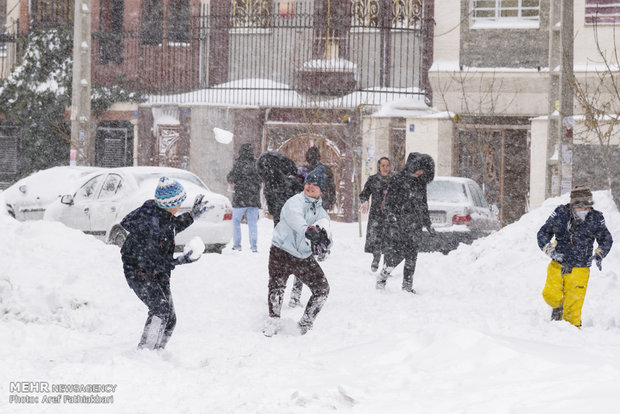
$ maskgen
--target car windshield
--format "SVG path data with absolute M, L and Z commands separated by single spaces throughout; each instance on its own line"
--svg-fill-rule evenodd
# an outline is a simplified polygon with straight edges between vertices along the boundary
M 208 187 L 197 177 L 190 173 L 171 173 L 154 172 L 150 173 L 142 173 L 135 176 L 137 182 L 140 187 L 147 181 L 154 180 L 159 180 L 163 175 L 171 179 L 180 180 L 186 181 L 196 185 L 209 191 Z
M 428 201 L 451 203 L 468 203 L 468 198 L 466 192 L 465 187 L 462 183 L 455 181 L 431 181 L 427 187 L 427 193 Z

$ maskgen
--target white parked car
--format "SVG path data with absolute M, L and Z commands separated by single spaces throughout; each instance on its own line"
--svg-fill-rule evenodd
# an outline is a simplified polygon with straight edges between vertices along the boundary
M 204 194 L 209 208 L 197 221 L 176 236 L 177 249 L 179 250 L 195 236 L 200 236 L 206 246 L 206 250 L 220 253 L 232 237 L 233 228 L 231 202 L 224 196 L 210 191 L 206 185 L 194 174 L 186 170 L 162 167 L 122 167 L 109 169 L 85 177 L 72 193 L 64 196 L 49 207 L 45 215 L 45 219 L 59 221 L 72 228 L 78 229 L 95 236 L 107 242 L 122 246 L 128 233 L 119 224 L 127 214 L 140 206 L 148 199 L 153 199 L 159 179 L 163 176 L 176 180 L 183 186 L 187 194 L 187 199 L 182 204 L 180 213 L 190 211 L 198 194 Z
M 473 179 L 458 177 L 447 177 L 437 176 L 427 187 L 427 195 L 430 218 L 433 226 L 437 233 L 437 237 L 432 238 L 424 231 L 424 239 L 420 245 L 420 251 L 440 251 L 445 253 L 457 248 L 460 243 L 470 244 L 476 239 L 487 236 L 500 228 L 496 210 L 489 205 L 480 186 Z
M 39 220 L 43 219 L 46 208 L 63 195 L 73 190 L 79 181 L 85 176 L 101 169 L 94 167 L 58 166 L 36 172 L 17 181 L 3 192 L 7 213 L 19 221 L 32 220 Z

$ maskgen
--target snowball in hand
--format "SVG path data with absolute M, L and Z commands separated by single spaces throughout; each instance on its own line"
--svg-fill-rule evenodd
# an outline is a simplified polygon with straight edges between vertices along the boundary
M 192 253 L 191 256 L 192 260 L 198 260 L 201 256 L 205 249 L 205 245 L 201 238 L 197 236 L 190 240 L 184 247 L 183 254 L 187 254 L 191 249 Z

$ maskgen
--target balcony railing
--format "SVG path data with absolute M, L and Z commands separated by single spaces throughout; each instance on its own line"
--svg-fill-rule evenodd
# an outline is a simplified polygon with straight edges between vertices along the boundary
M 173 100 L 180 103 L 212 103 L 295 106 L 308 104 L 350 106 L 380 103 L 397 95 L 424 97 L 422 57 L 424 27 L 422 14 L 409 13 L 406 20 L 382 10 L 371 19 L 360 18 L 359 12 L 327 18 L 313 10 L 313 2 L 287 3 L 285 7 L 260 9 L 260 18 L 211 13 L 204 7 L 200 16 L 192 17 L 185 23 L 184 36 L 179 36 L 180 24 L 144 24 L 138 30 L 122 33 L 93 33 L 93 81 L 112 85 L 122 78 L 133 88 L 149 94 L 153 102 Z M 408 1 L 417 4 L 422 1 Z

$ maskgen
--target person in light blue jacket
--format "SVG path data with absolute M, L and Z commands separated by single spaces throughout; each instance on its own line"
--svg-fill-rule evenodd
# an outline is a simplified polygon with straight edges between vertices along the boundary
M 312 327 L 315 319 L 329 295 L 329 284 L 317 260 L 324 260 L 332 244 L 329 228 L 329 216 L 322 206 L 321 195 L 325 187 L 325 168 L 319 165 L 305 177 L 304 191 L 288 199 L 281 210 L 280 221 L 274 229 L 268 267 L 269 271 L 268 297 L 269 311 L 269 318 L 263 331 L 266 336 L 271 336 L 277 333 L 280 328 L 280 318 L 283 296 L 289 276 L 293 274 L 310 288 L 312 295 L 307 304 L 303 316 L 297 324 L 301 334 L 307 333 Z

